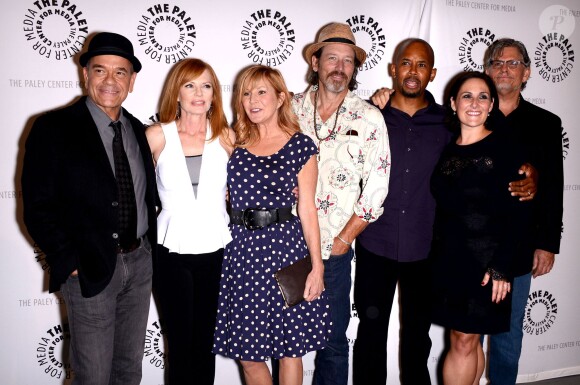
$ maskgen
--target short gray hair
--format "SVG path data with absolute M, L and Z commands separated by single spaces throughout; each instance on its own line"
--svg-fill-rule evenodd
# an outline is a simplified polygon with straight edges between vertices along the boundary
M 531 61 L 526 48 L 524 44 L 520 41 L 510 38 L 502 38 L 495 41 L 489 46 L 485 52 L 484 57 L 484 68 L 487 69 L 491 66 L 491 62 L 501 55 L 504 49 L 509 47 L 513 47 L 518 50 L 522 57 L 522 64 L 526 67 L 530 67 Z M 521 86 L 522 91 L 525 87 L 527 82 L 523 82 Z

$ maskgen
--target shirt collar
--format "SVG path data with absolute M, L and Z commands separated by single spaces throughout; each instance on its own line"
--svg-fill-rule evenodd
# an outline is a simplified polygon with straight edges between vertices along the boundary
M 88 96 L 86 99 L 86 104 L 96 125 L 100 128 L 104 127 L 108 127 L 112 120 L 101 108 L 97 106 L 95 102 Z M 129 124 L 129 120 L 125 117 L 123 109 L 121 109 L 119 120 L 123 125 L 123 130 L 126 130 Z
M 437 104 L 432 94 L 427 90 L 425 90 L 425 99 L 427 100 L 428 104 L 427 106 L 417 111 L 413 116 L 417 116 L 422 114 L 425 113 L 429 113 L 435 109 L 439 109 L 444 107 L 438 104 Z M 391 106 L 392 98 L 390 98 L 384 108 L 385 110 L 388 109 L 398 111 L 401 111 Z M 372 102 L 368 102 L 371 103 L 372 105 Z M 401 113 L 403 113 L 402 110 Z

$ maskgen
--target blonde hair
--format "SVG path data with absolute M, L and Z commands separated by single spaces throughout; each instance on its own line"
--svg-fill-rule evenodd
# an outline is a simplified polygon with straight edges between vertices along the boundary
M 213 97 L 211 107 L 207 114 L 209 119 L 212 132 L 211 141 L 221 137 L 229 142 L 228 128 L 228 123 L 224 113 L 222 99 L 221 86 L 217 77 L 211 66 L 202 60 L 193 58 L 187 58 L 177 63 L 171 70 L 165 82 L 160 102 L 159 117 L 160 123 L 166 124 L 174 121 L 179 117 L 180 109 L 178 102 L 178 98 L 180 89 L 186 83 L 199 77 L 206 69 L 209 73 L 213 90 Z
M 282 131 L 291 136 L 295 133 L 300 131 L 300 127 L 297 118 L 292 109 L 291 102 L 291 97 L 281 73 L 277 70 L 267 66 L 261 65 L 255 65 L 249 67 L 241 73 L 238 79 L 238 84 L 236 94 L 234 101 L 237 118 L 234 128 L 236 136 L 236 146 L 241 147 L 247 147 L 256 143 L 260 138 L 259 131 L 256 124 L 250 120 L 245 111 L 243 104 L 243 98 L 245 90 L 249 89 L 255 83 L 260 80 L 266 80 L 273 88 L 277 95 L 284 94 L 284 99 L 282 104 L 278 110 L 278 117 L 277 122 Z

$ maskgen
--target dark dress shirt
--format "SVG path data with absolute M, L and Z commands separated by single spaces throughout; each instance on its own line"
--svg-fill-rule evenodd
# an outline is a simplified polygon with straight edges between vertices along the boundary
M 137 207 L 137 236 L 142 237 L 147 232 L 148 226 L 148 216 L 145 198 L 147 183 L 141 152 L 130 120 L 121 112 L 119 120 L 123 125 L 123 144 L 130 165 L 134 188 Z M 111 121 L 110 117 L 102 110 L 97 106 L 91 98 L 86 98 L 86 104 L 96 125 L 104 145 L 113 173 L 115 173 L 115 169 L 112 144 L 114 136 L 114 131 L 109 125 Z
M 371 223 L 356 239 L 363 247 L 375 254 L 401 262 L 412 262 L 427 259 L 431 245 L 435 212 L 435 201 L 430 190 L 430 179 L 441 153 L 452 137 L 451 133 L 444 124 L 445 112 L 443 107 L 435 103 L 433 96 L 426 90 L 426 97 L 429 103 L 427 107 L 418 111 L 412 116 L 392 107 L 390 102 L 381 110 L 387 126 L 391 151 L 391 171 L 388 194 L 383 204 L 384 211 L 377 221 Z

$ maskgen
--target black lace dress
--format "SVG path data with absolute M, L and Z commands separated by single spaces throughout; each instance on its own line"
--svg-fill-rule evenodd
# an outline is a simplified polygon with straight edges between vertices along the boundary
M 508 192 L 508 183 L 521 178 L 517 172 L 524 161 L 512 140 L 503 134 L 493 132 L 482 140 L 470 145 L 449 144 L 443 153 L 432 177 L 431 185 L 437 204 L 433 250 L 433 322 L 442 326 L 467 333 L 492 334 L 509 330 L 511 299 L 510 295 L 502 302 L 495 304 L 491 302 L 492 288 L 491 280 L 485 287 L 480 285 L 487 269 L 491 268 L 509 279 L 511 261 L 518 242 L 518 221 L 519 201 Z

